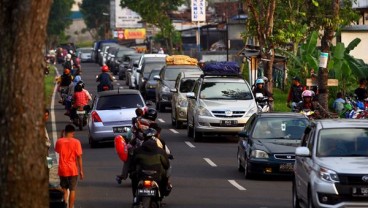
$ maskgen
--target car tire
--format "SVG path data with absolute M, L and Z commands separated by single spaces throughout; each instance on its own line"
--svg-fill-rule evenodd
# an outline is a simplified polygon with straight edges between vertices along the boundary
M 165 112 L 165 106 L 160 103 L 159 106 L 159 110 L 158 108 L 159 112 Z
M 193 136 L 194 142 L 200 142 L 202 139 L 202 133 L 201 132 L 197 132 L 195 128 L 194 121 L 193 123 Z
M 308 205 L 307 203 L 308 206 L 306 207 L 311 208 L 315 208 L 315 207 L 313 203 L 312 194 L 310 189 L 309 187 L 308 194 Z
M 238 169 L 239 172 L 244 172 L 244 168 L 241 163 L 240 157 L 240 153 L 239 148 L 237 154 Z
M 181 129 L 183 125 L 183 124 L 180 120 L 179 122 L 176 118 L 175 127 L 177 129 Z
M 298 197 L 296 187 L 295 180 L 294 178 L 292 185 L 292 207 L 295 208 L 301 208 L 300 203 L 300 201 Z
M 91 148 L 97 148 L 98 146 L 98 142 L 94 141 L 92 137 L 90 135 L 89 138 L 89 144 Z
M 245 159 L 244 166 L 244 174 L 246 179 L 251 179 L 253 176 L 251 172 L 249 170 L 248 165 L 249 167 L 247 159 Z
M 187 136 L 190 138 L 192 138 L 193 134 L 193 129 L 190 125 L 189 123 L 189 119 L 187 117 L 188 122 L 187 127 Z

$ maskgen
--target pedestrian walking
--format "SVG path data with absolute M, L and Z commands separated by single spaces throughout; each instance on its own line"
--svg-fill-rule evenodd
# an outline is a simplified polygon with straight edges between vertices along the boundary
M 68 208 L 73 208 L 75 200 L 77 182 L 78 180 L 78 175 L 81 181 L 84 177 L 82 161 L 82 150 L 80 141 L 74 137 L 75 129 L 73 125 L 67 124 L 64 131 L 62 131 L 61 138 L 58 139 L 55 146 L 55 150 L 59 155 L 59 161 L 58 174 L 60 178 L 60 185 L 64 192 L 64 201 L 67 202 L 68 200 Z M 69 190 L 70 194 L 67 194 Z

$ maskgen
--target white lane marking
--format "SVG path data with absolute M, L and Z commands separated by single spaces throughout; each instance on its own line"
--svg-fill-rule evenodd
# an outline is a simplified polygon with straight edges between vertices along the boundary
M 217 167 L 217 165 L 212 161 L 208 158 L 203 158 L 209 165 L 213 167 Z
M 179 134 L 179 132 L 174 129 L 169 129 L 170 131 L 176 134 Z
M 57 91 L 57 84 L 55 84 L 53 93 L 51 101 L 51 114 L 52 132 L 52 141 L 55 147 L 57 139 L 57 129 L 56 125 L 55 110 L 55 99 Z M 60 75 L 58 71 L 56 65 L 55 68 L 57 76 L 61 76 Z M 57 162 L 58 164 L 59 162 L 59 154 L 56 154 Z
M 187 141 L 184 142 L 191 148 L 195 148 L 195 147 L 191 142 Z
M 234 180 L 229 180 L 227 181 L 239 190 L 242 191 L 247 190 L 245 188 L 240 185 Z
M 163 119 L 159 118 L 160 119 L 156 119 L 162 123 L 166 123 L 165 122 Z

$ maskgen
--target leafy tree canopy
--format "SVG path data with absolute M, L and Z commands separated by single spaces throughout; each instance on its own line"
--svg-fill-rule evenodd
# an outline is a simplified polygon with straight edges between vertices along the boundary
M 54 0 L 51 6 L 51 9 L 49 15 L 47 27 L 47 34 L 50 36 L 57 36 L 61 35 L 64 31 L 72 22 L 73 21 L 69 18 L 71 14 L 71 9 L 74 2 L 74 0 Z
M 103 30 L 106 23 L 106 21 L 110 21 L 108 16 L 104 16 L 103 13 L 110 13 L 110 0 L 83 0 L 82 4 L 80 5 L 80 9 L 84 19 L 87 26 L 87 31 L 89 31 L 94 39 L 98 39 L 103 37 L 104 32 Z

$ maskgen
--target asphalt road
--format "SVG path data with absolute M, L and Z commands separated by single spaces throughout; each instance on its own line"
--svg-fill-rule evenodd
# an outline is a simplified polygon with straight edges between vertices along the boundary
M 165 207 L 172 208 L 204 208 L 208 207 L 255 208 L 282 208 L 291 207 L 291 181 L 287 178 L 262 178 L 250 180 L 246 180 L 243 174 L 238 172 L 236 159 L 237 143 L 237 138 L 208 137 L 202 142 L 196 143 L 186 136 L 186 129 L 174 129 L 171 125 L 169 109 L 166 113 L 159 113 L 158 122 L 163 129 L 162 135 L 174 156 L 174 160 L 171 161 L 173 170 L 171 179 L 173 189 L 169 197 L 164 199 Z M 88 131 L 86 126 L 83 131 L 77 131 L 75 135 L 81 141 L 83 150 L 83 165 L 86 178 L 78 183 L 75 208 L 104 208 L 131 207 L 132 197 L 129 179 L 118 185 L 115 180 L 115 176 L 120 173 L 123 163 L 119 160 L 112 143 L 102 145 L 94 150 L 90 148 L 88 142 Z M 92 94 L 96 94 L 96 86 L 95 77 L 100 71 L 98 65 L 93 63 L 82 63 L 82 78 L 85 82 L 86 89 Z M 57 95 L 54 106 L 57 132 L 61 131 L 69 121 L 68 117 L 64 116 L 65 111 L 62 105 L 58 103 Z M 120 79 L 117 83 L 126 88 Z

